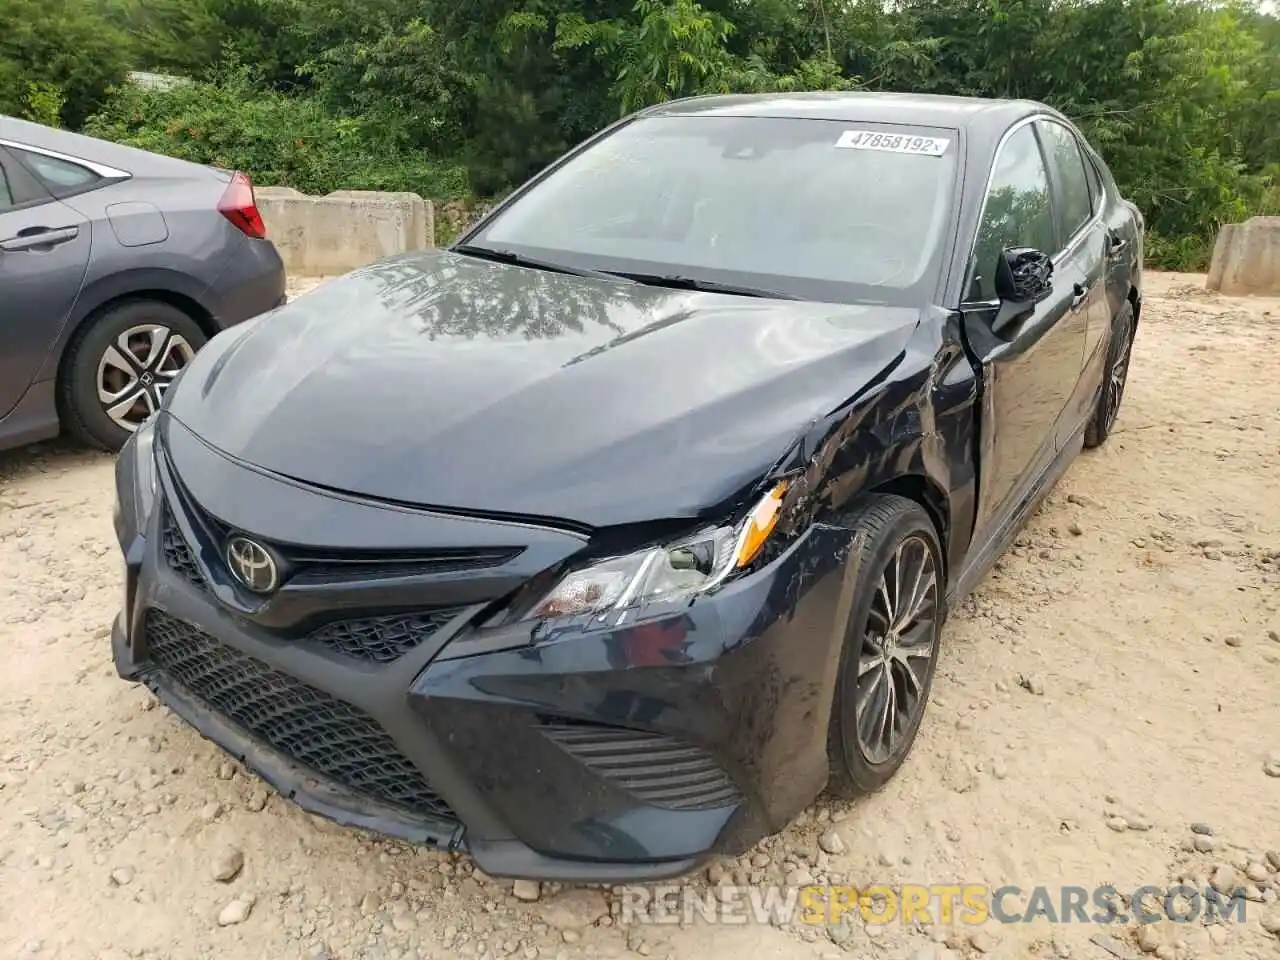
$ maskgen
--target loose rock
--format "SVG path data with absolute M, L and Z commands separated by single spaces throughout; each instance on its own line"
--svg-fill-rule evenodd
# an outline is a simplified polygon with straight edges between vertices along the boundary
M 838 855 L 844 852 L 846 848 L 843 840 L 838 832 L 834 829 L 829 829 L 820 835 L 818 842 L 819 847 L 826 853 L 832 855 Z
M 250 899 L 236 899 L 227 904 L 218 915 L 217 922 L 219 926 L 230 926 L 242 923 L 249 917 L 253 905 Z
M 1139 927 L 1136 938 L 1137 945 L 1146 953 L 1154 953 L 1161 945 L 1160 938 L 1155 924 L 1148 923 Z
M 595 924 L 598 919 L 608 915 L 608 906 L 602 894 L 596 890 L 585 888 L 571 888 L 558 893 L 544 904 L 541 909 L 541 918 L 551 927 L 564 930 L 584 928 Z
M 1019 686 L 1036 696 L 1043 696 L 1045 691 L 1043 681 L 1038 677 L 1033 675 L 1029 676 L 1019 675 L 1018 680 Z
M 1211 852 L 1216 848 L 1217 844 L 1215 837 L 1205 835 L 1196 835 L 1193 844 L 1195 851 L 1203 853 Z
M 1114 816 L 1106 819 L 1106 824 L 1108 828 L 1116 832 L 1125 832 L 1130 827 L 1128 822 L 1124 817 Z
M 984 954 L 990 954 L 996 949 L 996 940 L 991 934 L 983 930 L 978 930 L 971 933 L 969 937 L 970 946 L 979 953 Z
M 210 871 L 212 878 L 216 881 L 226 883 L 232 881 L 242 870 L 244 863 L 244 855 L 242 850 L 233 846 L 228 846 L 215 853 L 210 865 Z
M 1212 836 L 1214 832 L 1210 824 L 1203 822 L 1193 822 L 1190 826 L 1192 833 L 1199 835 Z
M 853 940 L 855 929 L 849 918 L 848 914 L 844 914 L 835 923 L 827 925 L 827 934 L 831 941 L 838 945 L 843 945 Z
M 122 887 L 129 885 L 135 877 L 135 869 L 131 866 L 126 865 L 113 869 L 110 875 L 111 884 Z
M 788 872 L 786 876 L 786 882 L 788 886 L 797 887 L 804 887 L 813 884 L 813 877 L 811 873 L 807 868 L 801 867 L 796 867 Z
M 518 879 L 514 881 L 512 893 L 516 899 L 526 902 L 532 902 L 537 901 L 540 897 L 540 885 L 537 881 L 522 879 Z
M 1229 894 L 1235 890 L 1238 884 L 1238 875 L 1235 868 L 1227 864 L 1221 864 L 1214 872 L 1210 879 L 1210 885 L 1220 893 Z
M 977 776 L 971 763 L 960 752 L 952 752 L 945 760 L 941 776 L 943 784 L 948 788 L 957 793 L 965 793 L 974 789 L 977 784 Z
M 1268 756 L 1264 762 L 1263 768 L 1266 775 L 1273 777 L 1280 778 L 1280 751 L 1272 751 Z

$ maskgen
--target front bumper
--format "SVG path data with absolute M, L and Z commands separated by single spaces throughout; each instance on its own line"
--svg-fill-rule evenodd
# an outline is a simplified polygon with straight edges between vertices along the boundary
M 469 853 L 488 874 L 581 882 L 650 881 L 687 873 L 712 853 L 736 854 L 783 826 L 823 788 L 827 774 L 826 728 L 850 592 L 843 563 L 849 536 L 840 528 L 816 526 L 768 567 L 688 606 L 623 627 L 566 630 L 537 644 L 465 655 L 485 603 L 471 604 L 396 655 L 371 661 L 347 641 L 364 634 L 349 625 L 395 619 L 383 608 L 361 606 L 348 591 L 341 600 L 279 595 L 254 612 L 230 603 L 211 554 L 184 513 L 189 494 L 163 469 L 159 501 L 140 531 L 118 522 L 127 568 L 127 596 L 111 638 L 120 676 L 147 683 L 164 703 L 301 807 L 344 824 Z M 334 511 L 355 509 L 351 502 L 297 491 L 294 498 L 319 497 Z M 292 608 L 268 609 L 286 599 L 305 612 L 305 630 L 290 622 Z M 254 473 L 259 496 L 275 481 Z M 385 588 L 364 587 L 377 604 Z M 318 638 L 346 637 L 337 645 Z

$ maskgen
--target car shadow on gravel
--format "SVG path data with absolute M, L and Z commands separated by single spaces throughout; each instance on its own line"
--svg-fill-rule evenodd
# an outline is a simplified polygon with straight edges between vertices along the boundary
M 58 437 L 54 439 L 7 450 L 0 451 L 0 493 L 4 485 L 19 484 L 29 480 L 80 468 L 88 464 L 115 459 L 114 455 L 86 447 L 67 438 Z

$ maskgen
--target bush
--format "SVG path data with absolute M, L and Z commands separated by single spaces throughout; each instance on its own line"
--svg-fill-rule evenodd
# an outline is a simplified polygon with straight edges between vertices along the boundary
M 336 115 L 316 98 L 257 88 L 244 70 L 232 70 L 216 81 L 186 83 L 167 90 L 146 90 L 129 83 L 112 89 L 102 110 L 89 119 L 84 130 L 91 135 L 187 160 L 245 171 L 260 185 L 288 186 L 315 195 L 343 189 L 408 190 L 433 200 L 463 197 L 470 193 L 464 168 L 428 159 L 422 150 L 409 147 L 404 136 L 387 123 Z
M 93 5 L 73 0 L 0 0 L 0 114 L 23 116 L 47 124 L 63 123 L 74 128 L 100 104 L 109 85 L 122 81 L 130 61 L 128 38 Z

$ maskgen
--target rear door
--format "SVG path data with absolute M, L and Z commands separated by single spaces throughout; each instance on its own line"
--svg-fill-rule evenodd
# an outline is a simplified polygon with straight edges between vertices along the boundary
M 1085 323 L 1081 314 L 1083 280 L 1072 257 L 1055 263 L 1051 294 L 1023 319 L 996 334 L 990 327 L 999 306 L 994 284 L 996 265 L 1004 249 L 1028 246 L 1052 257 L 1061 249 L 1048 170 L 1033 124 L 1023 123 L 1008 132 L 994 159 L 977 236 L 969 260 L 968 294 L 963 309 L 967 341 L 983 368 L 984 389 L 980 456 L 981 470 L 973 542 L 982 546 L 998 534 L 1058 454 L 1058 426 L 1079 378 L 1084 346 Z
M 0 418 L 7 414 L 21 399 L 57 338 L 77 298 L 88 267 L 91 245 L 90 225 L 84 216 L 52 197 L 36 177 L 4 147 L 0 145 Z
M 1055 222 L 1062 249 L 1055 258 L 1055 271 L 1070 271 L 1076 285 L 1073 298 L 1074 306 L 1061 321 L 1081 344 L 1079 368 L 1059 425 L 1058 440 L 1060 448 L 1072 442 L 1075 433 L 1091 415 L 1096 397 L 1097 383 L 1084 375 L 1091 350 L 1103 341 L 1109 319 L 1106 284 L 1107 231 L 1091 196 L 1086 161 L 1074 132 L 1063 124 L 1046 117 L 1035 122 L 1047 162 L 1052 187 Z

